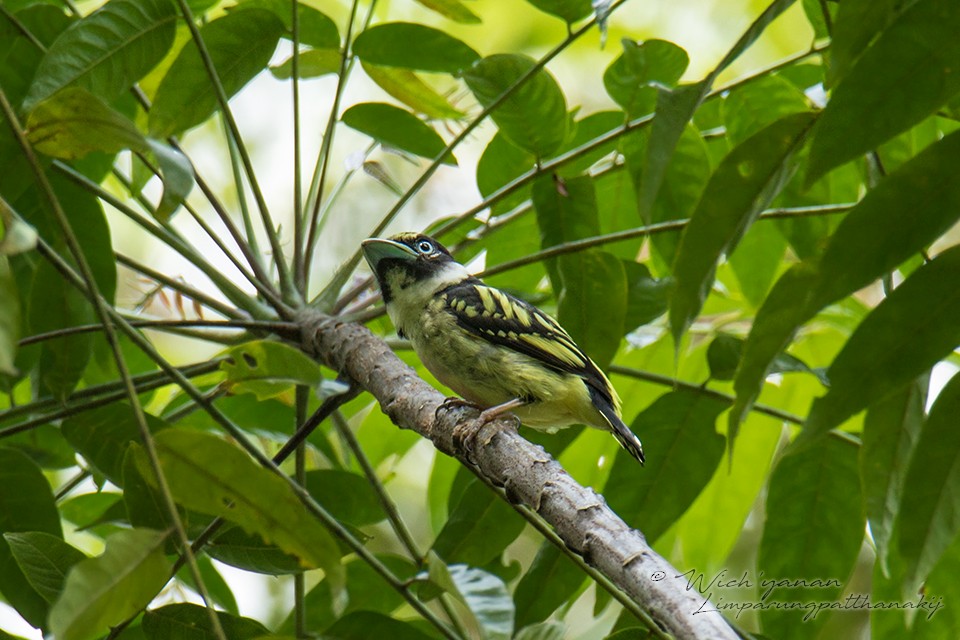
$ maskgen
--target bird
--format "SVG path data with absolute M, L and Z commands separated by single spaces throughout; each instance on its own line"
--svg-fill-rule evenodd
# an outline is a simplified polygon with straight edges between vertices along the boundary
M 552 317 L 533 305 L 492 286 L 471 275 L 442 244 L 427 235 L 407 232 L 384 238 L 368 238 L 362 242 L 362 252 L 376 278 L 388 313 L 400 338 L 408 338 L 421 361 L 434 377 L 468 402 L 481 409 L 481 422 L 511 411 L 525 426 L 550 432 L 576 423 L 610 431 L 626 451 L 642 464 L 645 460 L 641 442 L 621 418 L 619 397 L 607 377 Z

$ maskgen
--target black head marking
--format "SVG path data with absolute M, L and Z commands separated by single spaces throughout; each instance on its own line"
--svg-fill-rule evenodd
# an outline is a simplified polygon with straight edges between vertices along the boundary
M 380 258 L 373 267 L 385 302 L 389 303 L 393 298 L 396 291 L 428 279 L 454 260 L 449 251 L 441 244 L 427 235 L 407 232 L 392 236 L 388 240 L 408 248 L 412 251 L 408 253 L 401 251 L 397 254 Z

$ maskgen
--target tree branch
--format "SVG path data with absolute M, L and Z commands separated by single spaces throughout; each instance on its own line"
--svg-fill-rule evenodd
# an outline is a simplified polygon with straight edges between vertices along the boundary
M 641 532 L 631 528 L 607 506 L 602 496 L 577 484 L 569 474 L 541 448 L 530 443 L 509 428 L 509 418 L 478 425 L 475 413 L 460 408 L 437 412 L 445 398 L 396 357 L 387 345 L 361 326 L 308 310 L 301 313 L 302 348 L 373 394 L 391 420 L 401 428 L 410 429 L 431 440 L 437 449 L 470 465 L 496 485 L 504 487 L 507 495 L 529 506 L 549 523 L 568 547 L 578 553 L 651 614 L 654 619 L 678 639 L 710 638 L 717 640 L 738 636 L 720 615 L 694 615 L 698 612 L 716 611 L 695 589 L 688 589 L 680 573 L 648 545 Z M 454 432 L 465 427 L 478 429 L 474 446 L 468 453 L 456 440 Z

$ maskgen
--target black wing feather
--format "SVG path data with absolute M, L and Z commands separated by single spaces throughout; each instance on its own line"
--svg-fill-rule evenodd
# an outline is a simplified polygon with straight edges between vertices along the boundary
M 479 279 L 470 278 L 437 292 L 461 327 L 486 340 L 531 357 L 552 370 L 581 377 L 594 393 L 599 395 L 612 410 L 613 396 L 609 383 L 597 367 L 557 322 L 529 303 L 483 283 Z

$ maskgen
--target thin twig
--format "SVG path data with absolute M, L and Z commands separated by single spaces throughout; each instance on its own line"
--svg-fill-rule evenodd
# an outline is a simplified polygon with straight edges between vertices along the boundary
M 309 282 L 309 266 L 312 262 L 317 242 L 317 229 L 319 222 L 320 205 L 323 198 L 323 191 L 326 179 L 339 110 L 341 100 L 347 81 L 352 33 L 360 0 L 353 0 L 341 51 L 339 72 L 330 113 L 328 117 L 321 145 L 318 170 L 315 174 L 316 189 L 314 190 L 312 181 L 309 201 L 313 202 L 310 217 L 310 223 L 305 238 L 306 245 L 304 249 L 303 268 L 303 287 L 305 296 Z
M 262 224 L 270 242 L 282 292 L 286 300 L 294 300 L 296 292 L 291 275 L 284 259 L 278 233 L 273 226 L 270 214 L 251 161 L 249 154 L 243 141 L 229 104 L 229 99 L 198 27 L 195 22 L 193 14 L 186 0 L 178 0 L 179 7 L 201 58 L 230 134 L 236 144 L 245 172 L 259 210 Z M 237 185 L 239 190 L 243 185 Z M 270 281 L 264 277 L 265 282 Z
M 143 320 L 129 319 L 130 325 L 138 328 L 169 329 L 197 327 L 204 328 L 249 330 L 276 333 L 287 337 L 297 330 L 297 324 L 277 321 L 237 320 Z M 102 326 L 97 323 L 87 325 L 79 325 L 28 336 L 19 341 L 19 346 L 25 346 L 56 338 L 83 333 L 94 332 L 102 330 Z

